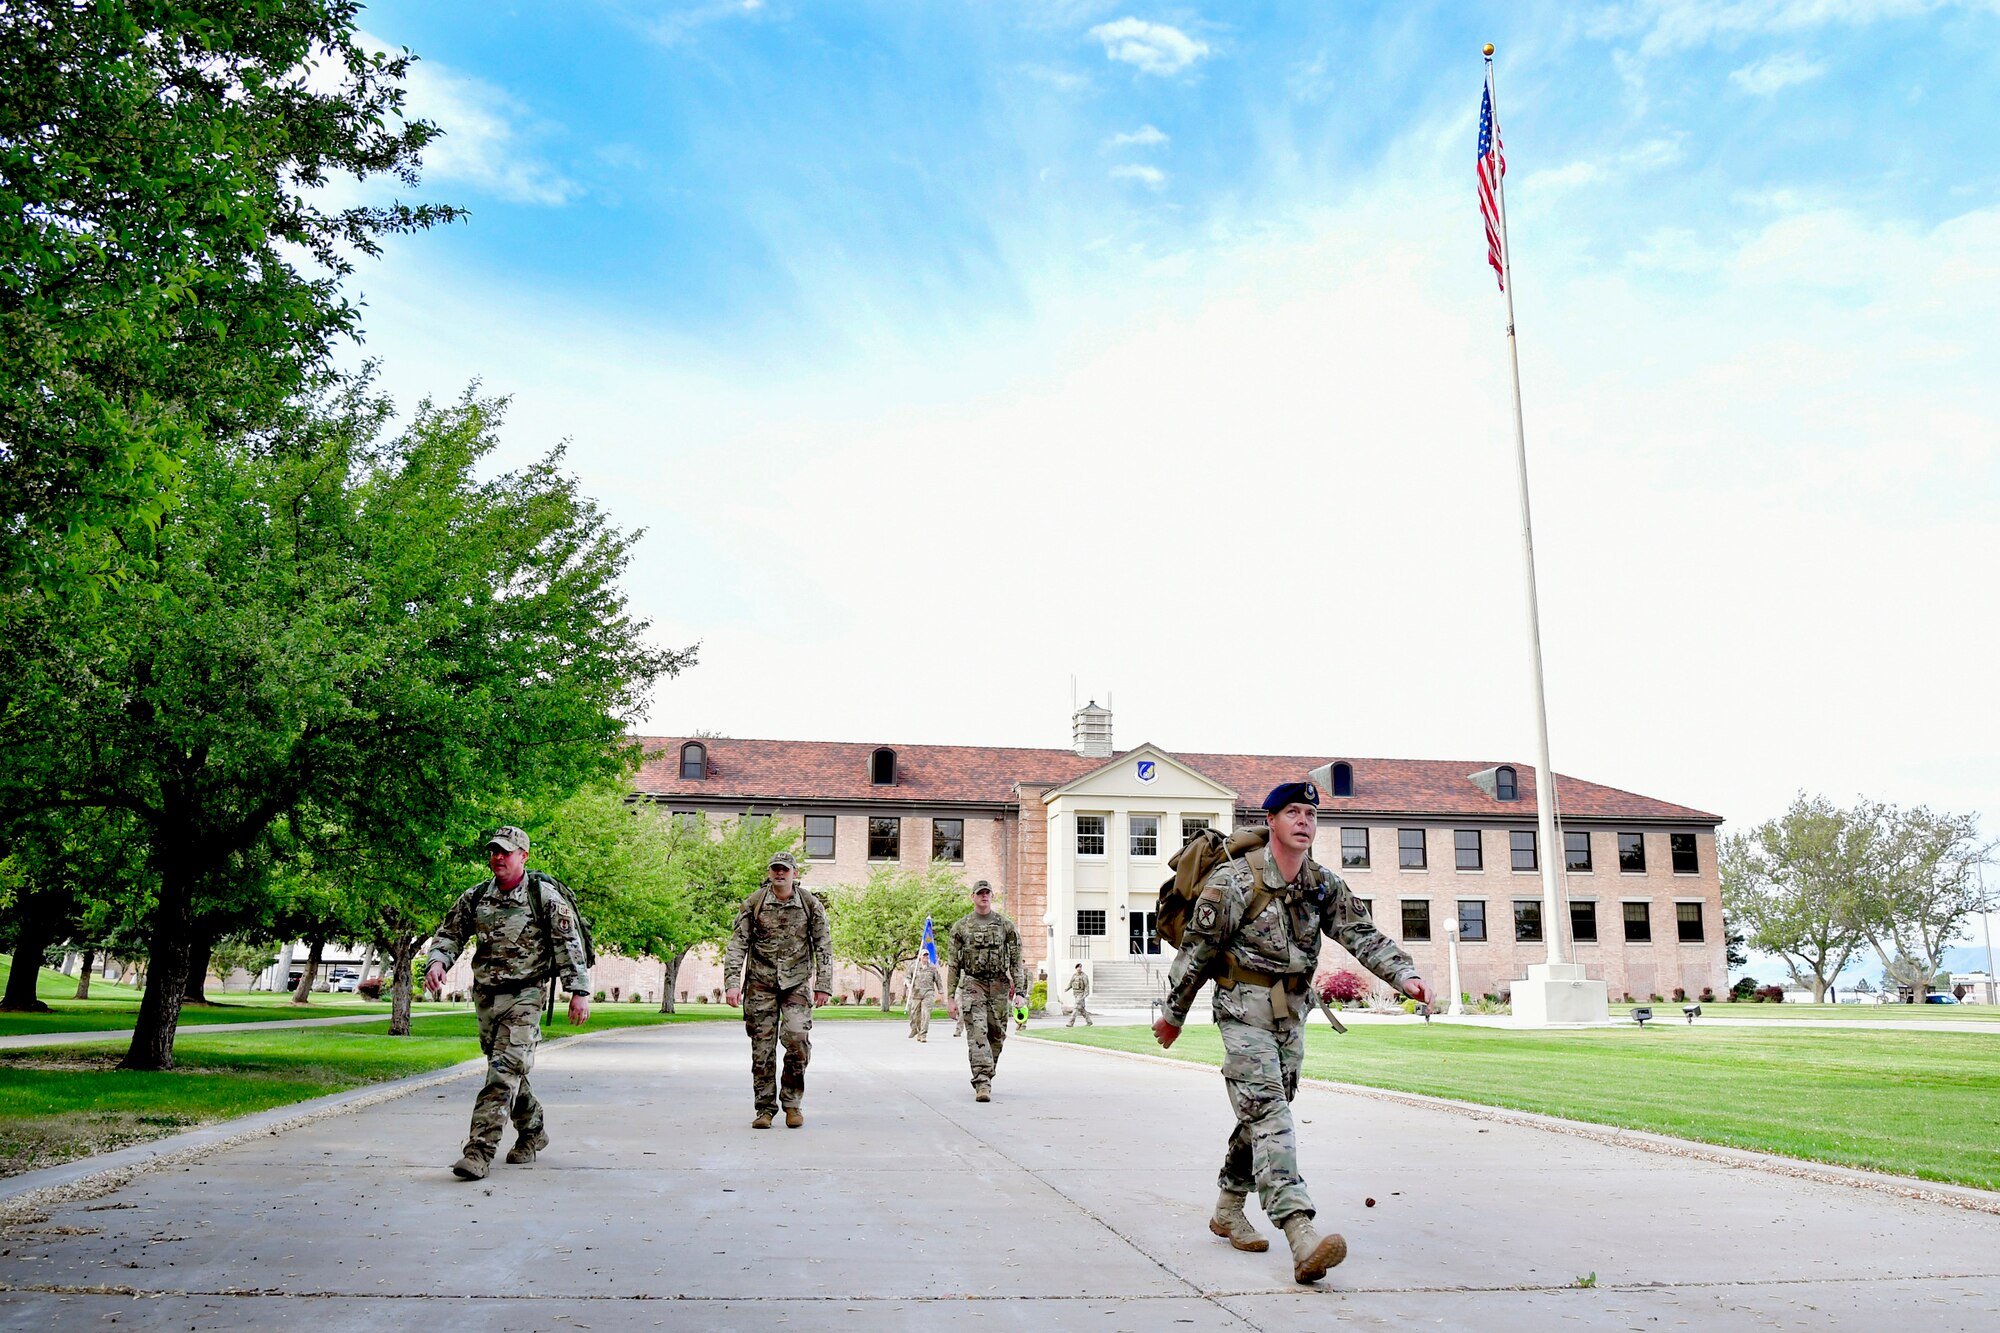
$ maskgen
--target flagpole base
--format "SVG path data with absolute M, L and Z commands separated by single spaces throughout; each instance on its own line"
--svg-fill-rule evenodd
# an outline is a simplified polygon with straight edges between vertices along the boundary
M 1583 965 L 1572 963 L 1545 963 L 1529 965 L 1527 978 L 1511 983 L 1512 1026 L 1519 1028 L 1546 1028 L 1588 1026 L 1609 1023 L 1607 984 L 1587 978 Z

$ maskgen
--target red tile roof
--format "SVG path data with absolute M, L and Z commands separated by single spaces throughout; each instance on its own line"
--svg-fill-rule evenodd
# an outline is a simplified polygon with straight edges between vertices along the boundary
M 705 781 L 679 778 L 679 748 L 689 737 L 633 737 L 645 747 L 646 761 L 634 781 L 637 791 L 660 798 L 682 796 L 756 804 L 777 804 L 797 801 L 1014 804 L 1016 783 L 1059 785 L 1074 781 L 1132 752 L 1124 750 L 1110 760 L 1081 757 L 1070 750 L 921 744 L 895 745 L 897 782 L 891 787 L 870 784 L 870 757 L 879 746 L 870 743 L 698 738 L 707 749 L 710 776 Z M 1239 807 L 1256 809 L 1266 791 L 1334 758 L 1353 764 L 1356 795 L 1339 799 L 1322 792 L 1322 808 L 1328 812 L 1454 816 L 1524 815 L 1536 810 L 1534 766 L 1515 761 L 1463 761 L 1172 753 L 1175 759 L 1237 793 Z M 1559 774 L 1562 814 L 1572 818 L 1638 819 L 1720 824 L 1721 816 Z M 1509 762 L 1516 768 L 1520 800 L 1500 803 L 1472 782 L 1469 775 Z

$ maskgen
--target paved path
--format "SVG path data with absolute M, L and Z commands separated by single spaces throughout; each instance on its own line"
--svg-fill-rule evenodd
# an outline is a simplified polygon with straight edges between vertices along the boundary
M 1217 1072 L 1024 1039 L 1008 1045 L 992 1104 L 975 1104 L 947 1024 L 918 1046 L 893 1023 L 820 1024 L 804 1129 L 752 1132 L 746 1040 L 736 1023 L 635 1028 L 548 1049 L 535 1074 L 556 1144 L 539 1162 L 465 1185 L 448 1176 L 476 1082 L 471 1075 L 138 1178 L 109 1196 L 65 1205 L 0 1237 L 0 1327 L 198 1329 L 298 1326 L 306 1320 L 370 1329 L 970 1330 L 1318 1330 L 1331 1326 L 1505 1330 L 1593 1328 L 1989 1329 L 2000 1326 L 2000 1215 L 1548 1132 L 1499 1118 L 1312 1087 L 1299 1096 L 1304 1166 L 1326 1223 L 1348 1235 L 1353 1256 L 1317 1288 L 1297 1288 L 1282 1252 L 1239 1254 L 1205 1232 L 1228 1115 Z
M 184 1037 L 198 1034 L 386 1022 L 391 1016 L 386 1010 L 381 1013 L 296 1019 L 207 1024 L 184 1024 L 178 1029 L 177 1036 Z M 115 1040 L 130 1041 L 133 1029 L 128 1028 L 77 1032 L 28 1033 L 0 1036 L 0 1049 L 77 1044 Z M 413 1020 L 448 1013 L 468 1014 L 473 1011 L 468 1007 L 450 1010 L 425 1010 L 412 1012 Z

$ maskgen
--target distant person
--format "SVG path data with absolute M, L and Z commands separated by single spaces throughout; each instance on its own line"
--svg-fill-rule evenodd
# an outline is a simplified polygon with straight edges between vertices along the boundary
M 1087 1027 L 1095 1024 L 1087 1010 L 1087 998 L 1090 988 L 1090 982 L 1081 964 L 1077 964 L 1067 987 L 1074 1000 L 1066 1027 L 1073 1027 L 1078 1018 L 1082 1018 Z
M 1256 1188 L 1266 1214 L 1283 1229 L 1291 1250 L 1297 1283 L 1316 1282 L 1347 1256 L 1344 1237 L 1314 1230 L 1315 1209 L 1299 1171 L 1290 1103 L 1296 1093 L 1302 1060 L 1306 989 L 1311 983 L 1322 935 L 1337 941 L 1369 971 L 1422 1004 L 1432 1000 L 1411 959 L 1377 930 L 1342 878 L 1311 860 L 1310 851 L 1317 831 L 1318 792 L 1311 782 L 1290 782 L 1274 788 L 1264 800 L 1270 832 L 1269 845 L 1221 864 L 1209 875 L 1189 915 L 1181 946 L 1171 966 L 1165 1013 L 1153 1026 L 1161 1047 L 1172 1046 L 1203 983 L 1215 978 L 1213 1007 L 1224 1050 L 1223 1076 L 1236 1121 L 1219 1175 L 1220 1196 L 1208 1228 L 1240 1250 L 1261 1252 L 1269 1246 L 1243 1213 L 1248 1193 Z
M 942 986 L 938 967 L 924 956 L 920 955 L 909 964 L 906 1000 L 909 1022 L 909 1036 L 920 1042 L 926 1042 L 936 992 Z
M 468 1140 L 452 1171 L 463 1180 L 485 1179 L 509 1118 L 516 1128 L 516 1142 L 504 1159 L 511 1164 L 531 1163 L 549 1143 L 542 1109 L 527 1080 L 538 1044 L 545 997 L 544 984 L 559 978 L 569 996 L 568 1015 L 573 1026 L 588 1023 L 591 1001 L 585 946 L 566 897 L 544 882 L 548 877 L 525 867 L 531 839 L 517 826 L 502 826 L 485 843 L 491 878 L 459 897 L 433 936 L 424 983 L 435 995 L 469 937 L 478 941 L 472 964 L 474 998 L 481 1048 L 488 1061 L 487 1077 L 475 1101 Z
M 829 1000 L 834 966 L 825 907 L 797 882 L 797 863 L 791 852 L 778 852 L 769 859 L 765 883 L 745 900 L 738 912 L 725 955 L 723 973 L 728 1004 L 742 1006 L 752 1047 L 752 1078 L 756 1112 L 751 1128 L 768 1129 L 781 1108 L 789 1128 L 801 1127 L 806 1068 L 810 1060 L 813 1009 Z M 778 1073 L 776 1051 L 781 1042 L 785 1052 L 782 1080 Z
M 978 880 L 972 890 L 973 909 L 951 926 L 947 982 L 949 1011 L 955 1020 L 963 1021 L 975 1101 L 990 1102 L 992 1082 L 1007 1033 L 1007 1023 L 1015 992 L 1027 992 L 1020 936 L 1013 922 L 992 907 L 992 888 L 988 881 Z

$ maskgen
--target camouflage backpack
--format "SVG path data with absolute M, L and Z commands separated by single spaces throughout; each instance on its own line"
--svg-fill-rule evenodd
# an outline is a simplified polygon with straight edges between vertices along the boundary
M 544 959 L 543 979 L 553 982 L 560 976 L 549 921 L 546 895 L 553 894 L 568 905 L 583 947 L 586 967 L 594 967 L 598 960 L 590 925 L 579 909 L 572 890 L 565 883 L 541 871 L 529 870 L 526 874 L 529 902 L 542 938 Z M 549 1006 L 552 1012 L 554 989 L 551 985 L 548 998 Z
M 1160 886 L 1156 911 L 1156 929 L 1159 938 L 1176 949 L 1181 947 L 1194 904 L 1211 874 L 1227 861 L 1262 851 L 1270 839 L 1268 826 L 1240 830 L 1226 839 L 1217 829 L 1202 829 L 1169 859 L 1169 866 L 1176 872 Z

